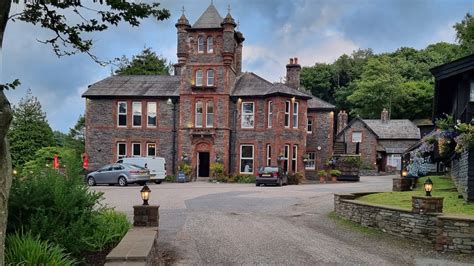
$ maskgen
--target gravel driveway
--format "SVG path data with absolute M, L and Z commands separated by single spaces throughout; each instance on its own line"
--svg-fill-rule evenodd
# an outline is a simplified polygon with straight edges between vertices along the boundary
M 327 217 L 333 209 L 333 196 L 334 192 L 391 191 L 392 175 L 383 177 L 362 177 L 359 183 L 318 184 L 278 187 L 257 187 L 251 184 L 233 184 L 195 183 L 150 185 L 152 191 L 150 204 L 160 204 L 160 246 L 162 254 L 170 263 L 199 265 L 208 264 L 254 264 L 307 265 L 333 264 L 342 265 L 455 265 L 474 261 L 474 257 L 439 253 L 425 245 L 380 233 L 376 234 L 365 234 L 342 225 Z M 140 186 L 119 187 L 99 186 L 95 190 L 105 192 L 106 203 L 127 214 L 131 219 L 133 214 L 133 205 L 142 203 L 139 196 Z

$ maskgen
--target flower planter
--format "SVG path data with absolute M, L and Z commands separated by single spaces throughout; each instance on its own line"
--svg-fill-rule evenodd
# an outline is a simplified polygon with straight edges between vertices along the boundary
M 326 179 L 326 177 L 324 176 L 319 176 L 319 179 L 320 183 L 325 183 Z

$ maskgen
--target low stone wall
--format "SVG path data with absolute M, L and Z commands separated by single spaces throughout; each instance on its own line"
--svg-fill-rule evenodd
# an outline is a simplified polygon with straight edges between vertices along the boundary
M 161 263 L 159 254 L 158 253 L 158 240 L 159 232 L 157 227 L 134 227 L 127 232 L 127 233 L 118 245 L 107 255 L 105 266 L 126 265 L 157 265 Z
M 474 148 L 469 151 L 464 151 L 456 161 L 455 159 L 452 163 L 451 175 L 455 183 L 459 193 L 462 194 L 464 199 L 468 202 L 474 202 Z
M 468 217 L 442 216 L 438 216 L 437 227 L 439 231 L 437 235 L 436 249 L 440 251 L 453 251 L 457 250 L 463 253 L 474 253 L 474 218 Z
M 454 223 L 454 218 L 449 216 L 444 216 L 439 213 L 431 213 L 425 214 L 415 213 L 409 210 L 399 208 L 382 206 L 361 202 L 356 199 L 362 196 L 375 193 L 335 194 L 334 203 L 336 214 L 345 219 L 355 222 L 364 226 L 379 229 L 390 234 L 435 245 L 438 251 L 455 251 L 467 253 L 474 253 L 474 222 L 473 218 L 458 218 Z

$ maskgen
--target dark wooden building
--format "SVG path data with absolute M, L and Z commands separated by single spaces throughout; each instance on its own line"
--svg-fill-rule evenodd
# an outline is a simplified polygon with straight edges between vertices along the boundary
M 454 119 L 464 123 L 474 123 L 474 54 L 449 63 L 438 66 L 430 70 L 435 78 L 435 87 L 434 104 L 433 121 L 438 118 L 444 117 L 444 114 L 452 115 Z M 462 153 L 460 157 L 452 162 L 451 174 L 456 184 L 458 190 L 463 196 L 466 201 L 474 202 L 474 149 Z

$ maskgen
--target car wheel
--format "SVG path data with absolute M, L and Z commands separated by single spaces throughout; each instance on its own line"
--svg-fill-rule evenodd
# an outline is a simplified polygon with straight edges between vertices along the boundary
M 161 184 L 162 182 L 162 180 L 155 180 L 154 182 L 157 184 Z
M 96 182 L 94 178 L 92 177 L 88 177 L 87 182 L 89 186 L 95 186 L 96 184 Z
M 283 183 L 282 179 L 279 179 L 278 182 L 278 186 L 280 186 L 280 188 L 283 184 Z
M 126 177 L 121 176 L 120 178 L 119 176 L 118 183 L 120 186 L 127 186 L 128 184 L 126 179 L 124 178 Z
M 258 183 L 256 183 L 257 188 L 259 186 L 261 185 Z

